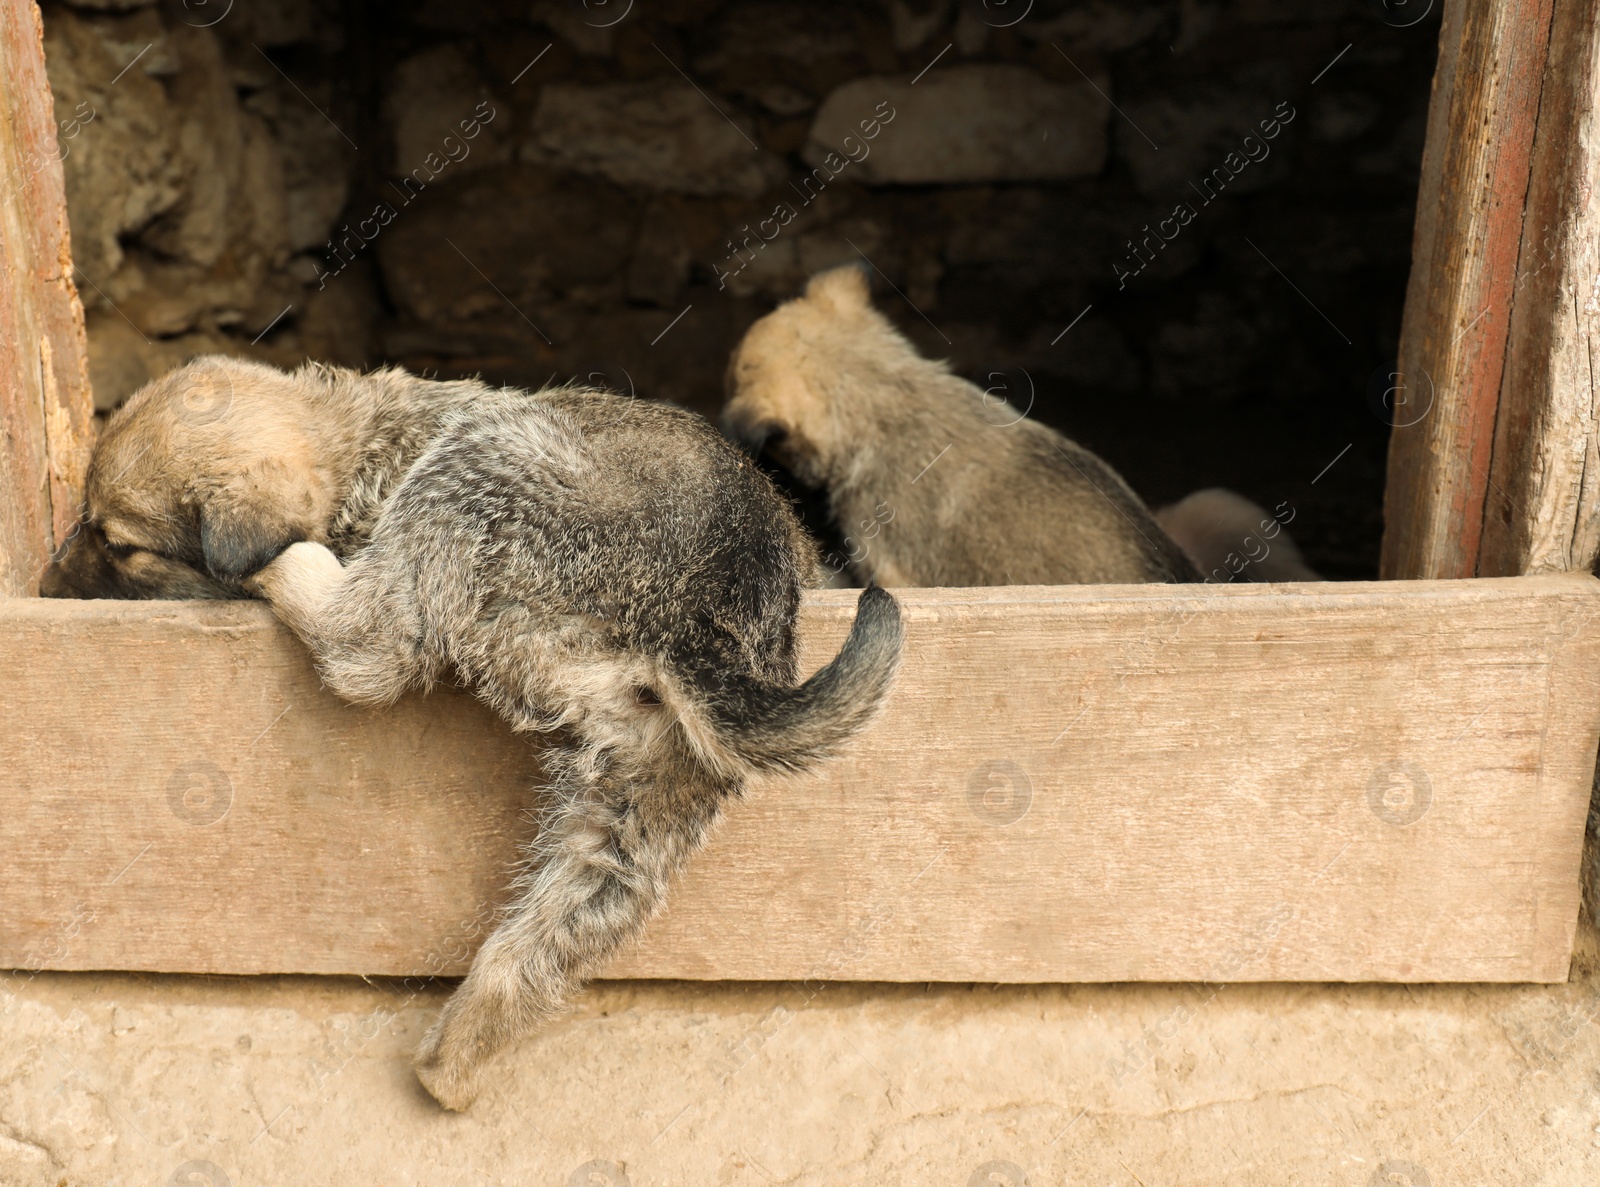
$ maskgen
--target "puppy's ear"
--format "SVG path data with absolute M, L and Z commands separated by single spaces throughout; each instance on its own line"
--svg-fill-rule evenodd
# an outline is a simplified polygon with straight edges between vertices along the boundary
M 307 538 L 302 525 L 294 524 L 278 510 L 259 502 L 235 500 L 220 492 L 203 503 L 200 509 L 200 542 L 206 568 L 218 581 L 236 583 L 265 566 L 292 544 Z
M 227 481 L 194 493 L 198 508 L 200 545 L 206 569 L 219 581 L 235 583 L 266 565 L 291 544 L 309 538 L 311 507 L 307 477 L 276 459 L 251 463 Z
M 820 273 L 812 278 L 807 286 L 806 295 L 809 299 L 831 305 L 840 312 L 844 313 L 869 308 L 871 298 L 869 281 L 865 267 L 853 264 L 849 264 Z

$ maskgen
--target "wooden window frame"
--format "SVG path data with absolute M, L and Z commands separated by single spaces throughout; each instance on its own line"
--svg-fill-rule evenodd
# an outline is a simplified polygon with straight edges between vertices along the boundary
M 1592 345 L 1600 303 L 1595 207 L 1596 3 L 1446 3 L 1397 373 L 1381 583 L 905 590 L 909 659 L 891 709 L 856 748 L 818 777 L 760 784 L 738 806 L 641 944 L 618 959 L 610 975 L 688 978 L 1037 981 L 1196 980 L 1552 981 L 1566 978 L 1578 913 L 1580 859 L 1600 722 L 1600 582 L 1589 576 L 1599 542 Z M 28 0 L 0 0 L 0 490 L 0 847 L 0 967 L 239 973 L 459 974 L 499 904 L 537 780 L 537 753 L 459 691 L 409 699 L 384 714 L 349 708 L 321 689 L 303 651 L 260 604 L 60 602 L 33 598 L 46 560 L 74 527 L 92 421 L 81 308 L 73 286 L 60 161 L 36 7 Z M 813 665 L 843 638 L 851 599 L 809 594 L 801 629 Z

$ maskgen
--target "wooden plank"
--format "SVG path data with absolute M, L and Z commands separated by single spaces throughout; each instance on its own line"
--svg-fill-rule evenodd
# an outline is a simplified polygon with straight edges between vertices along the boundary
M 1600 400 L 1594 371 L 1600 350 L 1600 204 L 1594 188 L 1600 169 L 1600 4 L 1557 3 L 1533 149 L 1532 177 L 1524 217 L 1505 371 L 1501 387 L 1478 574 L 1488 576 L 1593 568 L 1600 547 Z
M 1389 578 L 1462 578 L 1476 574 L 1518 266 L 1535 128 L 1550 39 L 1553 0 L 1508 4 L 1496 0 L 1449 0 L 1444 7 L 1438 63 L 1429 114 L 1396 383 L 1401 392 L 1390 445 L 1380 574 Z M 1590 6 L 1593 0 L 1561 0 L 1562 9 Z
M 61 159 L 62 148 L 45 70 L 39 9 L 31 0 L 0 0 L 0 185 L 0 596 L 33 593 L 49 555 L 69 534 L 78 515 L 93 421 L 82 310 L 73 281 Z
M 908 660 L 888 713 L 848 754 L 821 774 L 754 787 L 681 883 L 668 910 L 610 972 L 633 977 L 994 981 L 1247 980 L 1555 981 L 1565 978 L 1577 912 L 1579 853 L 1600 716 L 1600 581 L 1568 575 L 1488 581 L 1278 586 L 1174 586 L 905 590 Z M 394 974 L 461 973 L 500 895 L 537 777 L 537 753 L 458 691 L 407 700 L 386 714 L 344 706 L 321 689 L 300 648 L 258 604 L 12 601 L 0 603 L 0 853 L 0 967 Z M 802 621 L 809 663 L 821 663 L 842 638 L 853 610 L 849 592 L 809 594 Z

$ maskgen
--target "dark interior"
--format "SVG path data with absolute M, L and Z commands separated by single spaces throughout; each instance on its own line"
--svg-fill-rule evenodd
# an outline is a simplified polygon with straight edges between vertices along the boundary
M 201 349 L 225 349 L 286 364 L 310 357 L 531 385 L 578 376 L 717 414 L 727 356 L 745 328 L 824 266 L 866 259 L 882 306 L 920 348 L 1104 455 L 1153 506 L 1215 484 L 1294 511 L 1292 531 L 1312 565 L 1332 580 L 1376 577 L 1388 415 L 1382 399 L 1398 339 L 1439 14 L 1420 2 L 945 0 L 802 4 L 736 0 L 289 4 L 255 12 L 192 1 L 116 14 L 46 4 L 47 45 L 59 114 L 87 101 L 97 111 L 65 165 L 98 407 L 107 409 L 149 376 Z M 896 81 L 924 86 L 942 74 L 943 102 L 883 125 L 871 154 L 815 181 L 833 117 Z M 156 141 L 176 124 L 194 128 L 172 167 L 111 160 L 112 142 L 132 127 Z M 751 239 L 780 202 L 797 214 L 765 248 Z M 113 87 L 104 74 L 147 41 L 151 46 Z M 134 183 L 157 193 L 142 206 L 112 195 Z

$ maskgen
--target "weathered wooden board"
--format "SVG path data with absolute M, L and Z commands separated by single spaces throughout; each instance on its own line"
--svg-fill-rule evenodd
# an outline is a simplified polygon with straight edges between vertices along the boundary
M 34 592 L 46 561 L 77 520 L 92 417 L 82 313 L 72 275 L 61 157 L 63 151 L 44 65 L 39 9 L 31 0 L 0 0 L 0 596 Z
M 611 975 L 684 978 L 1035 981 L 1198 980 L 1557 980 L 1565 977 L 1577 911 L 1579 853 L 1600 719 L 1600 580 L 1572 575 L 1490 581 L 1278 586 L 1153 586 L 904 591 L 909 657 L 888 713 L 846 757 L 816 776 L 762 783 L 736 809 L 642 942 L 614 964 Z M 537 779 L 536 753 L 458 691 L 411 699 L 386 714 L 344 706 L 321 689 L 300 648 L 258 604 L 59 602 L 17 598 L 0 604 L 0 967 L 394 974 L 460 973 L 499 898 Z M 803 620 L 812 665 L 832 652 L 854 611 L 849 593 L 810 595 Z
M 1600 391 L 1594 366 L 1600 349 L 1600 193 L 1600 4 L 1557 2 L 1538 116 L 1488 488 L 1478 575 L 1495 576 L 1592 568 L 1600 549 Z
M 1475 576 L 1496 415 L 1511 311 L 1535 123 L 1547 54 L 1552 0 L 1507 5 L 1496 0 L 1454 0 L 1444 5 L 1439 55 L 1430 106 L 1395 387 L 1399 390 L 1389 453 L 1381 573 L 1390 578 L 1446 578 Z
M 1391 578 L 1494 576 L 1591 568 L 1600 545 L 1600 462 L 1595 439 L 1600 407 L 1592 359 L 1600 307 L 1597 289 L 1596 103 L 1600 93 L 1600 32 L 1594 0 L 1534 0 L 1516 5 L 1489 0 L 1447 0 L 1418 197 L 1412 261 L 1394 386 L 1396 404 L 1389 458 L 1381 574 Z

